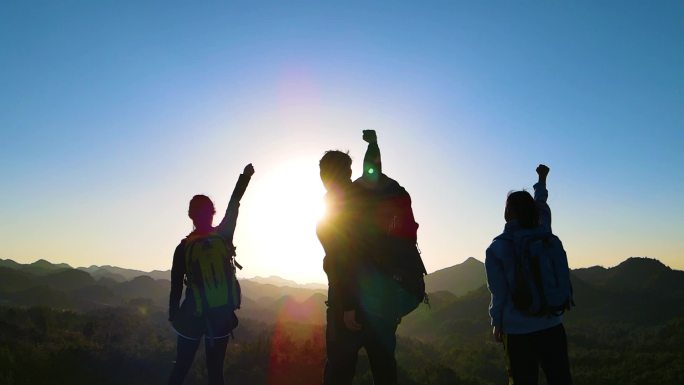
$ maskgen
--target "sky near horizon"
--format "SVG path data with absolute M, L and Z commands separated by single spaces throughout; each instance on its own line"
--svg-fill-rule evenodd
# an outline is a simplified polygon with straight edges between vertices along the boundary
M 323 253 L 314 233 L 324 191 L 318 178 L 318 160 L 326 149 L 350 150 L 355 177 L 360 176 L 364 147 L 361 129 L 377 130 L 385 172 L 410 191 L 419 228 L 419 243 L 429 272 L 473 258 L 483 260 L 486 247 L 503 228 L 503 207 L 507 191 L 532 187 L 538 162 L 550 165 L 549 187 L 554 231 L 564 242 L 572 268 L 596 265 L 612 266 L 631 256 L 650 256 L 678 270 L 684 267 L 684 1 L 604 1 L 548 2 L 461 1 L 369 3 L 365 2 L 225 2 L 189 3 L 122 1 L 27 1 L 0 3 L 0 219 L 0 257 L 27 263 L 41 258 L 74 266 L 111 265 L 146 270 L 170 268 L 173 249 L 192 228 L 186 215 L 188 200 L 196 193 L 208 194 L 222 213 L 241 169 L 251 161 L 257 170 L 242 202 L 235 240 L 243 277 L 277 275 L 302 282 L 325 282 L 322 266 Z

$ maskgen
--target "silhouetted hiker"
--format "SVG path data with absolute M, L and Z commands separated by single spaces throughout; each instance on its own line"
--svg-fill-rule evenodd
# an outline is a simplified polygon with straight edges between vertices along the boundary
M 374 131 L 364 131 L 364 138 L 369 144 L 364 163 L 364 176 L 351 183 L 351 159 L 348 154 L 338 151 L 327 151 L 319 162 L 321 179 L 326 189 L 327 215 L 318 225 L 317 234 L 325 252 L 324 267 L 329 283 L 326 336 L 327 359 L 324 374 L 324 385 L 347 385 L 352 383 L 359 349 L 364 346 L 368 356 L 375 385 L 393 385 L 397 383 L 396 363 L 394 355 L 396 344 L 396 331 L 400 318 L 416 307 L 424 299 L 423 267 L 415 245 L 417 225 L 413 219 L 410 198 L 404 189 L 381 172 L 380 154 Z M 406 253 L 407 246 L 413 247 L 419 264 L 407 269 L 391 258 Z M 411 286 L 419 286 L 407 291 L 394 280 L 393 276 Z
M 171 287 L 169 309 L 169 318 L 178 335 L 177 344 L 177 357 L 168 384 L 182 384 L 189 370 L 202 337 L 205 337 L 206 361 L 209 385 L 224 385 L 223 372 L 223 363 L 229 338 L 238 323 L 234 310 L 240 308 L 240 288 L 235 276 L 235 267 L 240 267 L 234 259 L 235 249 L 232 242 L 241 199 L 254 172 L 254 167 L 250 163 L 244 169 L 237 182 L 224 217 L 217 227 L 212 226 L 215 209 L 212 201 L 206 195 L 195 195 L 190 201 L 188 215 L 194 224 L 194 229 L 175 249 L 171 274 Z M 179 307 L 184 281 L 186 286 L 185 298 Z
M 559 240 L 551 232 L 551 211 L 546 202 L 548 195 L 546 184 L 549 167 L 540 164 L 536 169 L 539 180 L 534 186 L 534 199 L 526 190 L 509 193 L 506 203 L 504 232 L 494 240 L 487 250 L 485 262 L 488 286 L 491 293 L 490 313 L 494 339 L 504 345 L 509 383 L 513 385 L 537 384 L 539 365 L 543 369 L 549 385 L 566 385 L 572 383 L 569 367 L 566 336 L 561 315 L 573 303 L 566 255 Z
M 362 208 L 364 212 L 362 218 L 364 260 L 372 262 L 369 269 L 363 271 L 365 279 L 360 280 L 360 288 L 363 294 L 361 305 L 364 312 L 398 320 L 416 308 L 421 301 L 427 301 L 423 277 L 426 273 L 417 245 L 417 233 L 418 225 L 415 220 L 411 206 L 411 197 L 402 186 L 383 172 L 380 152 L 375 131 L 366 129 L 363 133 L 363 139 L 369 143 L 364 159 L 363 175 L 353 183 L 362 187 L 363 193 Z

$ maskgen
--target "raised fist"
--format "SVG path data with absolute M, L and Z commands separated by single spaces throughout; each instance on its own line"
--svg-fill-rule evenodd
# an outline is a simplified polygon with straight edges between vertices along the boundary
M 546 179 L 547 176 L 550 170 L 546 165 L 542 164 L 540 164 L 536 169 L 537 174 L 538 174 L 540 179 Z
M 363 130 L 363 140 L 369 143 L 373 143 L 377 142 L 377 138 L 375 130 Z
M 251 177 L 255 172 L 253 165 L 251 163 L 247 165 L 246 165 L 243 171 L 243 174 L 246 176 Z

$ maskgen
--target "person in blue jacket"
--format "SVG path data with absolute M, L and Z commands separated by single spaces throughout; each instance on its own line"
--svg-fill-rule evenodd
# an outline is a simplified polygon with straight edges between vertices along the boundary
M 509 194 L 506 203 L 504 217 L 506 222 L 502 236 L 496 238 L 486 251 L 485 263 L 488 287 L 491 294 L 489 310 L 494 339 L 504 345 L 509 383 L 513 385 L 537 384 L 539 365 L 544 370 L 548 385 L 572 385 L 567 349 L 567 341 L 561 315 L 539 316 L 526 315 L 513 305 L 512 293 L 515 282 L 515 246 L 513 242 L 506 240 L 506 236 L 510 237 L 519 230 L 541 228 L 551 232 L 551 212 L 547 202 L 548 194 L 546 182 L 550 169 L 544 165 L 539 165 L 536 170 L 539 180 L 534 186 L 534 198 L 526 191 L 516 191 Z

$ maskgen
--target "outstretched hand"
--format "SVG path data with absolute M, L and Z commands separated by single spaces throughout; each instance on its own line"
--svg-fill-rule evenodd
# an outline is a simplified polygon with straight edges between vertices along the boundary
M 539 181 L 545 183 L 548 175 L 550 171 L 549 167 L 543 164 L 539 164 L 539 165 L 536 169 L 536 171 L 539 177 Z
M 251 177 L 255 172 L 253 165 L 251 163 L 247 165 L 246 165 L 243 171 L 243 174 L 248 177 Z
M 363 130 L 363 140 L 369 143 L 376 143 L 377 141 L 377 136 L 375 130 Z

